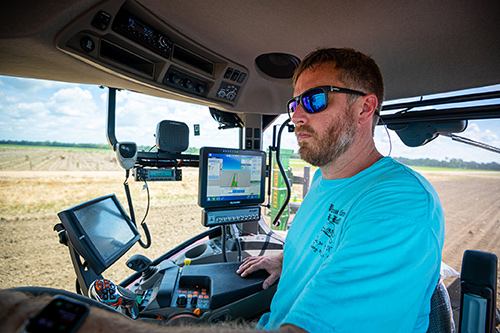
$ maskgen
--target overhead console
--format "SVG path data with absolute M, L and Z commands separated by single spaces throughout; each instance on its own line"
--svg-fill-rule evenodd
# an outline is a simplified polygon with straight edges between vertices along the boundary
M 66 53 L 121 78 L 175 95 L 180 95 L 191 101 L 202 101 L 207 105 L 225 105 L 229 107 L 235 106 L 247 80 L 248 71 L 245 67 L 219 55 L 182 34 L 134 1 L 129 0 L 120 2 L 114 1 L 104 2 L 90 10 L 66 27 L 56 38 L 56 47 Z

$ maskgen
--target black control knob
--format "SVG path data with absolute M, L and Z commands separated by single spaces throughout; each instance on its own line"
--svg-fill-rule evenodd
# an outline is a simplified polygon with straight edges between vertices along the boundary
M 170 77 L 170 82 L 174 84 L 178 84 L 181 80 L 179 76 L 176 74 L 171 74 Z
M 166 37 L 164 36 L 160 36 L 158 40 L 160 45 L 163 47 L 167 47 L 168 48 L 170 44 L 170 40 Z
M 197 84 L 195 87 L 195 91 L 200 94 L 204 94 L 205 90 L 205 87 L 201 84 Z
M 180 307 L 186 307 L 187 303 L 187 296 L 184 294 L 180 294 L 177 299 L 177 305 Z
M 95 43 L 90 37 L 86 36 L 80 40 L 80 44 L 83 50 L 88 53 L 93 51 L 95 48 Z
M 194 85 L 192 81 L 188 79 L 185 79 L 183 83 L 184 87 L 188 89 L 192 89 Z

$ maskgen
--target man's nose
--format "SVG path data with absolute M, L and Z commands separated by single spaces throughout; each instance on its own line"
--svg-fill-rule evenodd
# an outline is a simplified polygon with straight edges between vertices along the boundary
M 307 123 L 308 117 L 308 113 L 305 112 L 303 108 L 302 104 L 299 104 L 296 109 L 291 118 L 292 122 L 297 125 Z

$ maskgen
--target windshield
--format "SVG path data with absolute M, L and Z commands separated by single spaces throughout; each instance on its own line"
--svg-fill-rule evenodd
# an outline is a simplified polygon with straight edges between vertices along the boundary
M 124 207 L 128 211 L 123 185 L 125 174 L 116 161 L 115 154 L 106 142 L 107 90 L 94 86 L 8 77 L 0 77 L 1 148 L 0 173 L 0 216 L 1 220 L 0 242 L 4 256 L 3 265 L 0 275 L 0 287 L 5 288 L 23 285 L 49 286 L 73 291 L 74 273 L 65 247 L 59 245 L 53 227 L 58 221 L 57 212 L 102 195 L 115 193 Z M 463 250 L 470 248 L 493 252 L 499 255 L 498 210 L 500 199 L 500 154 L 465 145 L 441 136 L 422 147 L 410 148 L 404 145 L 394 131 L 387 131 L 384 126 L 376 126 L 375 142 L 382 155 L 389 155 L 416 169 L 431 181 L 441 198 L 446 214 L 446 240 L 443 258 L 446 263 L 459 271 Z M 237 148 L 239 144 L 239 129 L 220 130 L 206 107 L 153 97 L 121 90 L 117 95 L 116 137 L 120 141 L 134 141 L 144 150 L 154 149 L 156 126 L 163 119 L 185 122 L 189 128 L 189 151 L 196 153 L 201 146 Z M 183 168 L 183 182 L 149 182 L 151 205 L 147 220 L 153 239 L 152 248 L 145 250 L 136 245 L 128 254 L 106 272 L 106 278 L 120 281 L 132 273 L 123 263 L 133 254 L 140 253 L 153 259 L 180 243 L 206 229 L 200 224 L 201 208 L 197 205 L 198 173 L 197 168 Z M 470 121 L 466 131 L 457 134 L 500 148 L 500 120 Z M 287 164 L 294 176 L 303 176 L 306 163 L 298 158 L 295 134 L 284 131 L 281 148 L 290 150 L 290 159 Z M 147 194 L 143 183 L 130 181 L 136 218 L 140 222 L 146 212 Z M 282 115 L 264 132 L 263 150 L 267 150 L 272 141 L 272 127 L 281 125 L 288 115 Z M 302 184 L 294 184 L 292 191 L 292 201 L 300 202 L 304 193 Z M 37 252 L 54 259 L 48 264 Z M 293 211 L 289 211 L 288 224 L 293 220 Z M 270 223 L 269 211 L 265 211 L 265 220 Z M 195 135 L 195 125 L 199 125 L 199 135 Z M 18 274 L 27 270 L 33 274 Z M 312 166 L 311 177 L 316 168 Z

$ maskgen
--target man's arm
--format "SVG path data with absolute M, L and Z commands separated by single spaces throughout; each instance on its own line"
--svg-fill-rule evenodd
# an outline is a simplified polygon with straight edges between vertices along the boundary
M 240 332 L 256 332 L 252 329 L 234 328 L 227 326 L 208 325 L 200 328 L 199 326 L 164 326 L 147 323 L 139 320 L 131 320 L 122 315 L 94 307 L 90 307 L 90 312 L 78 330 L 84 332 L 104 332 L 102 333 L 115 332 L 131 333 L 142 332 L 160 333 L 169 332 L 199 332 L 201 331 L 211 333 Z M 25 321 L 44 307 L 50 302 L 51 296 L 31 296 L 20 292 L 8 290 L 0 290 L 0 332 L 20 332 Z
M 0 290 L 0 332 L 20 332 L 26 320 L 31 316 L 35 314 L 47 305 L 51 301 L 51 297 L 47 295 L 39 296 L 32 296 L 20 292 L 8 290 Z M 166 332 L 161 326 L 128 319 L 124 316 L 117 313 L 116 314 L 92 306 L 88 315 L 80 327 L 78 331 L 99 332 L 109 332 L 113 331 L 128 332 L 136 332 L 146 330 L 153 333 L 158 332 Z
M 277 281 L 281 274 L 282 270 L 283 255 L 281 252 L 278 256 L 260 257 L 251 257 L 245 258 L 236 273 L 239 274 L 243 277 L 247 276 L 258 270 L 265 270 L 271 275 L 263 282 L 263 289 L 267 289 L 273 284 Z
M 91 307 L 91 311 L 80 328 L 81 331 L 98 332 L 102 332 L 119 331 L 124 333 L 146 331 L 154 333 L 173 332 L 200 332 L 200 327 L 180 326 L 182 327 L 163 326 L 151 324 L 139 321 L 133 321 L 119 314 L 114 314 L 99 308 Z M 21 292 L 6 290 L 0 290 L 0 332 L 19 332 L 23 324 L 30 316 L 35 314 L 50 302 L 51 296 L 42 296 L 36 297 L 27 295 Z M 252 329 L 232 328 L 229 326 L 203 326 L 203 331 L 216 333 L 231 332 L 256 332 Z M 296 326 L 292 325 L 283 325 L 278 332 L 287 333 L 298 333 L 307 332 Z

